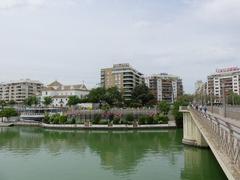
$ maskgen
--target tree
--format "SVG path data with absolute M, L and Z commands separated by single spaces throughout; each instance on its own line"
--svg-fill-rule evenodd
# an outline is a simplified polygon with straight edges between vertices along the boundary
M 46 96 L 45 98 L 44 96 L 44 101 L 43 102 L 44 106 L 48 107 L 50 105 L 54 102 L 53 101 L 52 97 Z
M 183 112 L 182 114 L 179 110 L 180 106 L 184 105 L 183 104 L 181 101 L 177 100 L 175 103 L 174 101 L 173 110 L 172 112 L 175 119 L 175 120 L 177 127 L 182 127 L 183 125 Z
M 151 104 L 154 100 L 155 99 L 153 94 L 150 91 L 148 87 L 144 84 L 141 84 L 137 86 L 133 89 L 132 96 L 132 103 L 136 103 L 140 105 L 141 106 L 143 106 Z
M 187 95 L 184 95 L 177 99 L 177 100 L 173 105 L 173 115 L 175 119 L 177 127 L 182 127 L 183 125 L 183 112 L 182 114 L 179 110 L 180 106 L 188 106 L 190 102 L 191 103 L 193 100 L 193 96 L 189 95 L 185 94 Z
M 9 103 L 9 105 L 15 105 L 17 103 L 13 100 L 10 100 Z
M 32 96 L 28 97 L 26 100 L 25 98 L 24 104 L 28 106 L 30 106 L 35 105 L 35 106 L 39 104 L 39 98 L 38 98 L 35 96 Z
M 17 116 L 18 114 L 14 108 L 4 108 L 6 109 L 2 109 L 0 112 L 0 117 L 6 117 L 8 119 L 10 117 Z
M 193 102 L 194 96 L 190 94 L 185 94 L 179 97 L 178 98 L 177 100 L 182 102 L 183 103 L 187 105 L 185 106 L 189 105 L 190 102 Z
M 88 98 L 89 102 L 96 103 L 100 103 L 104 101 L 105 101 L 105 97 L 106 89 L 102 87 L 97 87 L 99 88 L 95 88 L 90 91 L 88 95 Z
M 90 91 L 87 98 L 88 98 L 88 102 L 97 103 L 101 103 L 99 104 L 105 103 L 109 104 L 111 106 L 120 106 L 122 104 L 123 100 L 121 92 L 119 91 L 117 87 L 113 87 L 106 89 L 102 87 L 97 87 L 99 88 L 95 88 Z
M 5 109 L 4 108 L 7 104 L 4 100 L 0 100 L 0 103 L 1 109 Z
M 162 112 L 163 112 L 164 115 L 168 115 L 168 114 L 170 110 L 170 104 L 169 103 L 165 101 L 161 101 L 158 106 L 159 110 Z
M 80 104 L 80 98 L 77 96 L 69 96 L 68 99 L 68 104 L 67 102 L 68 106 L 73 106 L 78 104 L 79 102 Z
M 2 123 L 3 121 L 2 111 L 3 111 L 5 106 L 7 105 L 5 101 L 4 100 L 0 100 L 1 111 L 0 112 L 0 117 L 2 117 Z
M 110 106 L 117 105 L 117 106 L 121 104 L 123 100 L 122 95 L 118 89 L 117 87 L 114 87 L 107 89 L 105 92 L 104 98 L 105 102 L 109 104 Z
M 233 92 L 231 92 L 227 98 L 228 102 L 228 104 L 235 105 L 240 105 L 240 96 L 237 94 Z

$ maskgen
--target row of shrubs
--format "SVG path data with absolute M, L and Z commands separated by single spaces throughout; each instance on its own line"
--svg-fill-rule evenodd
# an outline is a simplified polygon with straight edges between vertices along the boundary
M 114 124 L 132 124 L 137 121 L 140 124 L 164 124 L 168 123 L 169 119 L 168 116 L 162 115 L 144 115 L 140 116 L 137 118 L 135 118 L 133 114 L 129 114 L 124 117 L 120 118 L 119 116 L 115 116 L 112 114 L 110 114 L 107 121 L 109 122 L 109 121 L 113 123 Z M 92 123 L 95 124 L 100 124 L 105 122 L 102 117 L 101 114 L 98 114 L 94 115 Z
M 129 114 L 124 117 L 114 116 L 113 114 L 109 115 L 107 119 L 102 117 L 102 115 L 100 114 L 95 114 L 92 121 L 91 119 L 91 123 L 94 124 L 110 124 L 108 123 L 117 124 L 132 124 L 136 122 L 138 122 L 138 124 L 167 124 L 169 120 L 169 119 L 167 116 L 163 115 L 154 115 L 156 116 L 148 115 L 144 115 L 140 116 L 137 118 L 135 118 L 133 114 Z M 84 120 L 80 119 L 77 117 L 68 117 L 64 115 L 56 114 L 49 116 L 51 115 L 46 114 L 44 119 L 43 122 L 49 124 L 83 124 L 84 122 Z
M 75 124 L 76 122 L 72 120 L 69 120 L 67 116 L 58 114 L 51 115 L 47 114 L 45 114 L 45 116 L 43 120 L 44 123 L 51 124 Z

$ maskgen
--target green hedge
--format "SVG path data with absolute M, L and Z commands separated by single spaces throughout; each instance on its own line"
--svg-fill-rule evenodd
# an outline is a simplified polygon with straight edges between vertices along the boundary
M 136 121 L 138 120 L 139 124 L 167 124 L 169 120 L 167 116 L 163 115 L 157 115 L 153 116 L 149 115 L 143 115 L 136 119 L 133 114 L 128 114 L 124 117 L 121 118 L 117 116 L 112 115 L 107 118 L 109 119 L 102 119 L 102 115 L 101 114 L 97 114 L 93 116 L 92 124 L 107 124 L 110 122 L 112 122 L 114 124 L 127 124 L 131 125 L 132 124 Z M 79 119 L 76 117 L 68 117 L 64 115 L 56 114 L 50 116 L 49 114 L 45 114 L 45 116 L 43 120 L 44 123 L 51 124 L 74 124 L 78 123 L 82 124 L 83 122 Z
M 68 119 L 67 116 L 62 115 L 58 114 L 55 114 L 51 116 L 49 114 L 45 114 L 45 116 L 43 120 L 44 123 L 51 124 L 67 124 Z

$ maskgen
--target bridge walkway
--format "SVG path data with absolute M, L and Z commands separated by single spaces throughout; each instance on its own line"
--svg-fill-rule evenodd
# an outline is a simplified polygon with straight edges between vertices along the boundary
M 208 145 L 212 151 L 223 170 L 228 178 L 229 179 L 240 180 L 240 121 L 227 118 L 224 118 L 219 115 L 208 113 L 199 112 L 192 108 L 185 109 L 181 112 L 186 112 L 191 114 L 192 119 L 201 133 L 205 140 Z

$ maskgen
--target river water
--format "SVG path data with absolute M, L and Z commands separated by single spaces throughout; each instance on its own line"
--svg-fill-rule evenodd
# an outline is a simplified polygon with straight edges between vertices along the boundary
M 49 130 L 37 128 L 15 127 L 9 128 L 0 128 L 0 180 L 223 180 L 227 179 L 213 155 L 209 149 L 202 149 L 194 148 L 182 145 L 182 130 L 135 131 L 71 131 Z

